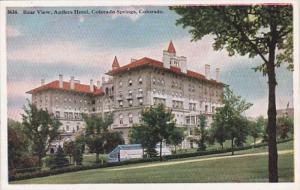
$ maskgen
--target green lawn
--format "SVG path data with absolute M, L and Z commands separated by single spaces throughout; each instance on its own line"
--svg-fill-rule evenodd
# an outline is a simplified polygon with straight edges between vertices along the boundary
M 47 183 L 60 184 L 87 183 L 170 183 L 179 182 L 183 183 L 206 182 L 267 182 L 268 180 L 267 165 L 267 155 L 255 155 L 232 158 L 228 154 L 214 155 L 173 160 L 161 163 L 164 164 L 171 164 L 157 166 L 158 162 L 135 164 L 110 168 L 96 169 L 58 175 L 13 182 L 14 183 L 40 183 L 49 184 Z M 293 152 L 283 154 L 279 154 L 279 180 L 282 182 L 290 182 L 294 181 Z M 236 155 L 251 154 L 262 152 L 266 152 L 266 148 L 258 148 L 250 150 L 236 152 Z M 293 141 L 283 143 L 278 145 L 278 150 L 289 150 L 293 149 Z M 219 159 L 216 160 L 202 160 L 204 159 L 214 157 Z M 146 167 L 148 168 L 137 168 L 140 167 Z M 224 158 L 219 157 L 225 155 Z

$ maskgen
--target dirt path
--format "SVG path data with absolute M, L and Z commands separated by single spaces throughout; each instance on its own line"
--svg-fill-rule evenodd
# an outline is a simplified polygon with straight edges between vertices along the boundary
M 262 155 L 266 155 L 269 153 L 267 152 L 262 152 L 260 153 L 253 153 L 238 155 L 229 156 L 225 156 L 206 158 L 202 158 L 190 160 L 177 161 L 173 161 L 160 163 L 150 164 L 142 166 L 135 166 L 123 168 L 117 168 L 107 169 L 107 171 L 117 171 L 135 169 L 146 168 L 153 167 L 166 166 L 179 164 L 188 163 L 198 162 L 205 161 L 213 160 L 226 159 L 236 158 L 247 157 Z M 290 150 L 286 150 L 278 151 L 278 155 L 293 153 L 293 151 L 291 148 Z

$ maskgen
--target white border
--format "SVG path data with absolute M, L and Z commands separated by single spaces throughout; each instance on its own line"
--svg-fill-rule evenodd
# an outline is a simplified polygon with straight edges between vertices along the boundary
M 300 117 L 295 117 L 295 131 L 294 152 L 295 164 L 294 168 L 295 174 L 295 183 L 277 183 L 273 184 L 267 183 L 240 183 L 236 184 L 232 183 L 212 183 L 190 184 L 108 184 L 87 184 L 65 185 L 14 185 L 8 184 L 8 180 L 7 171 L 8 167 L 7 162 L 7 78 L 6 55 L 6 29 L 6 7 L 26 7 L 39 6 L 48 7 L 61 6 L 65 7 L 88 6 L 110 6 L 147 5 L 162 5 L 197 4 L 228 4 L 232 5 L 236 4 L 243 5 L 241 4 L 282 3 L 292 3 L 294 7 L 294 63 L 295 69 L 293 78 L 294 102 L 294 112 L 295 116 L 300 116 L 300 109 L 299 94 L 300 90 L 299 81 L 300 77 L 299 73 L 300 69 L 299 64 L 299 2 L 296 0 L 240 0 L 218 0 L 214 1 L 208 0 L 197 1 L 189 0 L 175 0 L 171 1 L 157 0 L 149 1 L 127 0 L 116 0 L 106 1 L 103 0 L 99 1 L 6 1 L 0 2 L 0 48 L 1 52 L 0 57 L 1 62 L 0 66 L 1 70 L 1 105 L 1 124 L 0 128 L 1 132 L 1 174 L 0 189 L 10 190 L 11 189 L 29 190 L 42 189 L 59 189 L 72 188 L 73 190 L 84 189 L 105 188 L 106 190 L 115 189 L 137 189 L 152 190 L 155 188 L 160 188 L 177 190 L 186 189 L 199 189 L 200 187 L 204 189 L 230 189 L 234 188 L 245 189 L 264 189 L 268 188 L 273 190 L 286 189 L 300 189 L 299 162 L 299 137 L 300 129 L 299 123 Z

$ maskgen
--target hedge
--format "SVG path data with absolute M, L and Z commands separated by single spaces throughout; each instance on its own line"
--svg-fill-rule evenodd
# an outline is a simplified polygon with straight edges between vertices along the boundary
M 133 164 L 150 162 L 159 161 L 159 156 L 154 158 L 134 159 L 121 162 L 111 163 L 106 163 L 102 165 L 99 164 L 87 166 L 82 166 L 84 165 L 66 167 L 53 169 L 52 170 L 36 171 L 29 173 L 21 173 L 9 176 L 9 181 L 23 180 L 28 179 L 39 177 L 44 177 L 59 174 L 70 172 L 74 172 L 84 170 L 95 169 L 126 165 Z M 164 160 L 169 160 L 181 158 L 186 158 L 200 156 L 208 155 L 225 153 L 230 152 L 232 151 L 230 147 L 225 149 L 220 149 L 205 151 L 200 151 L 193 153 L 189 153 L 170 155 L 164 156 Z M 267 143 L 259 143 L 259 144 L 240 147 L 235 147 L 234 150 L 235 151 L 245 150 L 253 148 L 257 148 L 265 146 L 267 146 Z M 284 140 L 278 140 L 278 144 L 281 143 L 287 142 L 292 140 L 294 139 L 286 139 Z

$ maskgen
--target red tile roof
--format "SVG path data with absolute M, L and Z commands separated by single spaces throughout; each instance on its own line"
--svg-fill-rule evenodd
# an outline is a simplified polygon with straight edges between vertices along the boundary
M 116 56 L 115 57 L 113 61 L 112 67 L 114 68 L 115 67 L 120 67 L 119 64 L 119 63 Z
M 53 89 L 64 90 L 77 92 L 89 94 L 94 95 L 99 95 L 104 94 L 102 88 L 99 89 L 94 86 L 94 90 L 92 93 L 90 90 L 90 86 L 88 85 L 76 83 L 75 82 L 74 89 L 71 89 L 70 84 L 70 82 L 63 82 L 63 88 L 60 88 L 59 85 L 59 81 L 57 80 L 54 81 L 49 83 L 31 90 L 25 93 L 33 94 L 44 90 Z
M 130 63 L 126 65 L 110 71 L 105 74 L 112 75 L 113 75 L 125 72 L 129 70 L 143 67 L 147 67 L 147 66 L 161 69 L 174 73 L 184 75 L 184 76 L 200 80 L 205 80 L 215 84 L 218 84 L 223 85 L 223 83 L 215 81 L 216 80 L 209 80 L 203 75 L 197 72 L 189 70 L 185 73 L 182 72 L 180 68 L 171 66 L 170 69 L 164 67 L 162 62 L 149 58 L 145 57 L 143 58 L 138 60 L 134 62 Z
M 167 51 L 170 53 L 176 53 L 175 47 L 174 46 L 172 42 L 173 41 L 170 41 L 169 46 Z

